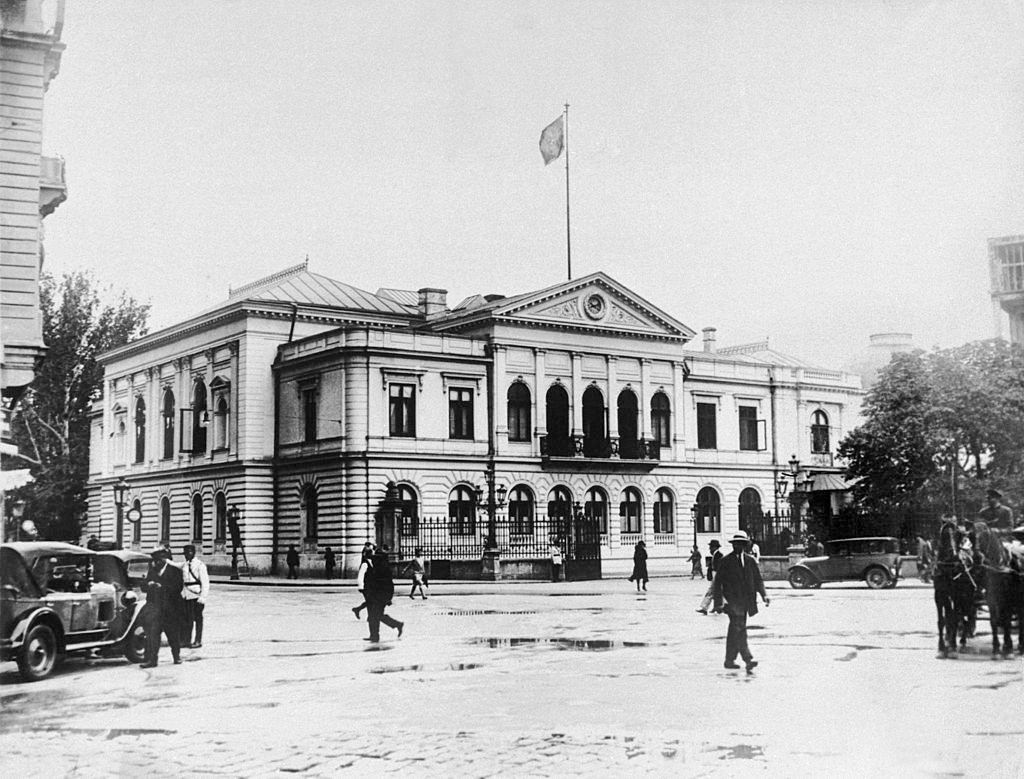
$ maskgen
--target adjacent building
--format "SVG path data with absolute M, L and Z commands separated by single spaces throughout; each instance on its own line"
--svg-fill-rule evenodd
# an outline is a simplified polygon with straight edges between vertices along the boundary
M 989 253 L 990 293 L 993 304 L 993 312 L 997 337 L 1008 337 L 1011 342 L 1017 344 L 1024 344 L 1024 235 L 1017 235 L 989 239 L 988 244 Z
M 104 393 L 94 408 L 88 533 L 127 544 L 198 543 L 213 565 L 227 565 L 228 519 L 235 511 L 250 565 L 269 570 L 293 544 L 312 566 L 330 545 L 348 574 L 354 571 L 363 542 L 379 532 L 378 518 L 386 501 L 401 508 L 402 553 L 439 527 L 449 548 L 481 548 L 489 540 L 506 558 L 523 552 L 532 536 L 551 532 L 553 520 L 577 511 L 593 518 L 600 530 L 600 553 L 606 573 L 628 569 L 635 542 L 644 539 L 656 570 L 681 570 L 692 546 L 748 528 L 779 506 L 779 478 L 793 454 L 804 464 L 803 486 L 826 513 L 843 481 L 834 453 L 839 440 L 856 422 L 862 393 L 858 377 L 809 365 L 770 349 L 767 342 L 717 350 L 714 328 L 706 328 L 697 349 L 690 348 L 695 331 L 602 272 L 519 295 L 475 295 L 450 307 L 444 289 L 363 291 L 309 270 L 305 263 L 233 291 L 222 305 L 105 354 Z M 118 513 L 114 486 L 122 478 L 128 487 Z M 487 538 L 494 530 L 493 513 L 500 517 L 501 538 Z M 141 522 L 124 522 L 125 512 L 134 507 Z

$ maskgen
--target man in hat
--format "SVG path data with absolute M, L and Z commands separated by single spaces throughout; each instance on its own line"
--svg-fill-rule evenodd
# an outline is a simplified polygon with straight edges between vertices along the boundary
M 997 489 L 988 489 L 986 495 L 988 505 L 979 512 L 979 518 L 987 524 L 989 528 L 1009 532 L 1013 526 L 1013 514 L 1010 508 L 1002 504 L 1002 495 Z
M 712 539 L 709 543 L 709 550 L 711 553 L 708 560 L 707 578 L 711 583 L 713 581 L 717 567 L 724 555 L 720 550 L 721 543 L 716 539 Z M 696 611 L 707 616 L 708 610 L 712 606 L 713 597 L 713 584 L 709 584 L 708 588 Z
M 196 558 L 196 547 L 192 544 L 188 544 L 183 547 L 185 561 L 182 566 L 184 609 L 183 630 L 181 644 L 188 648 L 201 648 L 204 622 L 204 611 L 210 588 L 209 574 L 205 563 Z M 193 625 L 195 633 L 193 641 Z
M 752 658 L 747 639 L 747 617 L 757 614 L 757 594 L 761 596 L 766 606 L 770 604 L 756 560 L 746 552 L 749 540 L 745 531 L 737 531 L 731 540 L 733 551 L 721 559 L 712 585 L 716 612 L 724 607 L 729 619 L 726 647 L 725 668 L 736 669 L 740 667 L 736 662 L 737 654 L 743 658 L 748 674 L 759 664 Z
M 151 561 L 144 585 L 147 596 L 145 610 L 147 615 L 145 660 L 141 667 L 146 668 L 156 667 L 162 634 L 167 636 L 174 664 L 180 664 L 180 640 L 184 615 L 184 602 L 182 597 L 183 583 L 182 570 L 169 563 L 170 555 L 166 547 L 157 547 L 151 553 Z

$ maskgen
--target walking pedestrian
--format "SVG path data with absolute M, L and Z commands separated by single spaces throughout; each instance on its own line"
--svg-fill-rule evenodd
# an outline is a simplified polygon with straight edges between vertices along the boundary
M 760 548 L 758 544 L 755 540 L 751 540 L 749 553 L 755 560 L 759 566 L 761 555 Z
M 184 600 L 184 620 L 181 645 L 188 648 L 200 648 L 202 644 L 205 604 L 209 594 L 210 584 L 207 567 L 202 561 L 196 558 L 196 546 L 189 544 L 183 547 L 185 562 L 182 567 L 183 585 L 182 596 Z
M 737 655 L 741 656 L 749 674 L 758 664 L 750 652 L 747 637 L 747 617 L 758 614 L 757 595 L 761 596 L 766 607 L 770 604 L 757 563 L 746 551 L 750 539 L 744 531 L 739 531 L 730 539 L 733 551 L 720 560 L 713 584 L 715 611 L 724 609 L 729 619 L 724 667 L 728 669 L 736 669 L 740 667 L 736 662 Z
M 425 561 L 422 548 L 416 548 L 413 559 L 407 564 L 402 575 L 411 575 L 412 585 L 409 595 L 410 599 L 414 599 L 415 593 L 418 587 L 423 600 L 428 599 L 424 589 L 426 578 L 426 572 Z
M 151 552 L 151 561 L 144 584 L 147 597 L 145 605 L 146 623 L 146 642 L 143 668 L 153 668 L 157 666 L 162 635 L 166 635 L 171 651 L 174 664 L 181 664 L 180 641 L 184 611 L 182 595 L 183 579 L 181 570 L 170 563 L 168 550 L 163 547 L 158 547 Z
M 351 609 L 357 619 L 359 619 L 361 610 L 367 607 L 365 596 L 365 579 L 368 571 L 372 565 L 372 559 L 374 551 L 374 547 L 372 543 L 367 541 L 364 545 L 361 555 L 361 561 L 357 573 L 357 590 L 362 598 L 361 603 Z
M 289 570 L 287 579 L 297 579 L 300 560 L 299 555 L 296 549 L 295 545 L 290 545 L 286 556 L 286 560 Z
M 555 582 L 559 581 L 562 566 L 563 562 L 562 551 L 559 545 L 556 541 L 550 541 L 549 546 L 549 553 L 551 558 L 552 574 L 551 582 Z
M 717 539 L 712 539 L 709 543 L 710 558 L 708 564 L 707 577 L 709 585 L 696 611 L 699 613 L 706 615 L 713 602 L 713 580 L 719 563 L 723 556 L 720 550 L 721 544 Z
M 389 616 L 384 610 L 393 603 L 394 584 L 387 553 L 382 549 L 373 555 L 372 564 L 368 569 L 364 582 L 366 603 L 368 615 L 369 635 L 368 640 L 377 643 L 380 639 L 379 630 L 380 622 L 396 630 L 400 639 L 405 624 Z
M 641 585 L 644 592 L 647 588 L 646 585 L 649 580 L 647 566 L 647 554 L 644 541 L 640 540 L 635 544 L 633 559 L 634 566 L 629 581 L 635 581 L 637 586 L 637 591 L 641 592 Z
M 326 579 L 331 580 L 334 576 L 334 572 L 336 564 L 336 558 L 334 553 L 330 546 L 326 546 L 324 555 L 325 573 Z
M 703 577 L 702 556 L 697 545 L 694 545 L 688 560 L 691 564 L 691 581 L 696 577 Z

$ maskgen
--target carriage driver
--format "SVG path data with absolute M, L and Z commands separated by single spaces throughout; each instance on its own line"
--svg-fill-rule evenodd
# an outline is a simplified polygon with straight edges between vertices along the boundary
M 1013 513 L 1010 508 L 1002 504 L 1002 495 L 997 489 L 988 489 L 986 495 L 988 505 L 979 512 L 979 518 L 987 524 L 989 528 L 1003 532 L 1009 532 L 1013 526 Z

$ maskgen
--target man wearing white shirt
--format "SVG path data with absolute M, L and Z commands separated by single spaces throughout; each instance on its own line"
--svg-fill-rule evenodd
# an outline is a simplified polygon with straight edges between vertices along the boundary
M 209 591 L 209 579 L 206 565 L 196 557 L 196 547 L 190 544 L 183 547 L 185 560 L 181 566 L 183 579 L 183 596 L 185 604 L 185 620 L 183 628 L 182 645 L 191 648 L 198 648 L 202 646 L 203 623 L 203 614 Z M 193 624 L 195 628 L 195 637 L 192 641 Z

